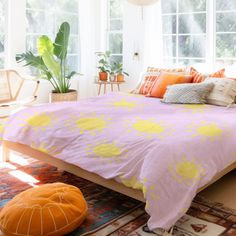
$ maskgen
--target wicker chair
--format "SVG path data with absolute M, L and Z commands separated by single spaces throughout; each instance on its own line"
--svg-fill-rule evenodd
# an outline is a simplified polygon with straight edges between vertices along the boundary
M 20 75 L 17 71 L 13 70 L 0 70 L 0 118 L 3 118 L 8 116 L 16 110 L 21 108 L 21 107 L 29 105 L 36 101 L 37 97 L 37 93 L 39 86 L 39 81 L 37 80 L 25 78 Z M 30 81 L 34 84 L 33 87 L 32 91 L 31 96 L 26 97 L 24 93 L 30 91 L 26 89 L 26 82 L 30 82 Z

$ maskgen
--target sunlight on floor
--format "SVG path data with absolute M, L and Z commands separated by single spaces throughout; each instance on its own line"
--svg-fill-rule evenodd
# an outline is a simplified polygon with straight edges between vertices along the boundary
M 30 175 L 22 171 L 18 170 L 12 170 L 14 171 L 9 171 L 8 173 L 21 181 L 29 184 L 35 184 L 41 182 Z
M 14 163 L 15 163 L 21 166 L 26 166 L 30 164 L 28 160 L 22 156 L 14 152 L 11 152 L 10 159 L 11 162 Z
M 12 163 L 4 162 L 0 162 L 0 169 L 7 168 L 7 169 L 16 170 L 17 168 L 17 167 L 11 164 Z

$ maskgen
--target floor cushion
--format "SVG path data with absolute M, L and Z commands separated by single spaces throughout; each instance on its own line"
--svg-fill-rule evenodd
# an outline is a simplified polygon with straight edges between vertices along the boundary
M 61 183 L 54 183 L 52 184 L 46 184 L 39 187 L 29 189 L 17 195 L 9 202 L 5 206 L 0 213 L 0 228 L 5 236 L 34 236 L 57 236 L 64 235 L 78 228 L 85 218 L 87 211 L 87 204 L 80 190 L 76 187 Z

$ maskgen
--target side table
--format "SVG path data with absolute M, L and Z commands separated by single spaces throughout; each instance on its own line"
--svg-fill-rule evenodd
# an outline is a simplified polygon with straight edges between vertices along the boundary
M 114 86 L 117 86 L 117 90 L 120 91 L 120 85 L 126 82 L 124 81 L 125 82 L 121 82 L 113 81 L 115 82 L 109 81 L 102 81 L 101 80 L 93 82 L 98 85 L 98 95 L 102 94 L 101 93 L 102 87 L 103 85 L 103 93 L 105 94 L 107 90 L 107 86 L 111 85 L 110 86 L 112 93 L 114 90 Z

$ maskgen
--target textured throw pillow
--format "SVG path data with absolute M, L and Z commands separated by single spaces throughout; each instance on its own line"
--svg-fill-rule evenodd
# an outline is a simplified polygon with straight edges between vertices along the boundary
M 163 98 L 167 88 L 167 86 L 175 84 L 186 83 L 191 83 L 192 79 L 192 76 L 181 73 L 173 73 L 161 72 L 160 76 L 159 76 L 158 80 L 155 81 L 155 83 L 152 88 L 147 95 L 148 96 L 152 97 Z
M 148 67 L 147 70 L 147 72 L 163 72 L 161 71 L 168 72 L 186 72 L 186 68 L 162 68 Z
M 204 84 L 211 83 L 215 84 L 214 85 L 214 87 L 210 94 L 207 97 L 207 103 L 210 104 L 222 106 L 227 106 L 232 104 L 235 102 L 236 92 L 236 81 L 232 79 L 226 78 L 220 78 L 222 79 L 214 78 L 207 78 L 204 82 Z
M 191 67 L 190 69 L 190 73 L 193 77 L 193 81 L 191 82 L 196 83 L 200 83 L 204 81 L 206 79 L 207 75 L 203 74 L 199 72 L 195 69 Z M 208 76 L 209 77 L 222 78 L 224 77 L 225 69 L 221 69 L 221 70 L 209 75 Z
M 168 87 L 163 99 L 161 101 L 165 103 L 187 104 L 202 104 L 206 102 L 206 98 L 209 93 L 210 93 L 214 86 L 214 84 L 210 83 L 204 83 L 194 84 L 190 83 L 192 84 L 181 84 L 169 86 Z
M 144 95 L 148 94 L 149 91 L 152 87 L 155 81 L 159 78 L 160 74 L 159 72 L 147 72 L 143 74 L 142 73 L 141 79 L 137 86 L 134 90 L 131 91 L 131 93 L 141 94 Z

